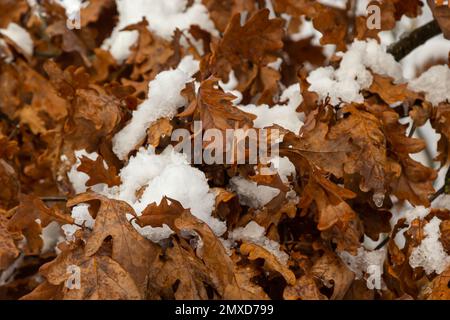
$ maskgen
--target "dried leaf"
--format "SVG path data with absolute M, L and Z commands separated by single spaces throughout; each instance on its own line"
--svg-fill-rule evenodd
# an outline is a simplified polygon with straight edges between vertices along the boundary
M 127 219 L 126 214 L 135 215 L 133 208 L 124 202 L 116 200 L 112 200 L 100 195 L 93 193 L 84 193 L 68 201 L 67 205 L 71 207 L 84 202 L 100 201 L 100 206 L 96 215 L 94 230 L 86 243 L 85 254 L 88 258 L 96 254 L 107 238 L 112 237 L 112 253 L 111 258 L 122 266 L 131 276 L 134 280 L 142 295 L 145 291 L 147 284 L 147 275 L 149 266 L 155 258 L 157 253 L 156 246 L 143 237 L 135 230 Z

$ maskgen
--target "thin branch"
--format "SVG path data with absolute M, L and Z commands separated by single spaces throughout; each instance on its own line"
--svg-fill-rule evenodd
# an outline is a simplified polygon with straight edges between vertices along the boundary
M 433 20 L 428 23 L 414 30 L 408 34 L 401 37 L 399 41 L 391 45 L 388 49 L 388 53 L 392 54 L 396 61 L 400 61 L 416 48 L 420 46 L 430 39 L 442 32 L 436 20 Z
M 410 130 L 408 136 L 410 138 L 412 138 L 415 132 L 416 128 L 416 126 L 414 122 L 413 122 Z
M 40 199 L 44 202 L 65 202 L 67 201 L 67 197 L 63 196 L 49 196 L 45 197 L 40 197 Z
M 446 173 L 444 181 L 444 185 L 438 190 L 430 197 L 429 201 L 432 202 L 438 197 L 443 194 L 449 194 L 450 192 L 449 188 L 450 180 L 450 168 L 449 168 Z
M 386 238 L 382 240 L 383 241 L 379 243 L 374 249 L 374 250 L 378 250 L 384 247 L 388 242 L 390 238 L 390 236 L 387 236 Z
M 432 202 L 438 197 L 443 194 L 445 193 L 445 185 L 438 190 L 430 197 L 429 201 Z

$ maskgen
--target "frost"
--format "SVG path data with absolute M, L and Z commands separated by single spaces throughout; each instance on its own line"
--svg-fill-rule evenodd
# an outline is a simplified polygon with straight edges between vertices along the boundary
M 284 90 L 280 98 L 280 102 L 287 102 L 286 106 L 281 104 L 270 107 L 267 105 L 255 105 L 237 106 L 243 111 L 256 115 L 257 117 L 254 121 L 254 128 L 262 128 L 269 127 L 276 124 L 296 134 L 298 134 L 303 124 L 304 114 L 302 113 L 296 112 L 297 107 L 300 105 L 303 99 L 300 93 L 300 88 L 298 84 L 294 84 Z
M 427 275 L 429 275 L 434 272 L 438 274 L 442 273 L 450 264 L 450 256 L 445 251 L 439 239 L 441 234 L 439 228 L 441 221 L 438 217 L 433 217 L 433 219 L 424 226 L 424 232 L 425 238 L 423 239 L 418 247 L 414 248 L 410 256 L 409 261 L 410 265 L 414 268 L 419 267 L 423 267 Z
M 284 252 L 280 250 L 280 244 L 273 240 L 268 239 L 265 235 L 265 229 L 257 223 L 251 220 L 245 227 L 236 228 L 236 229 L 228 233 L 228 240 L 235 241 L 245 241 L 256 244 L 261 246 L 274 255 L 281 263 L 286 264 L 288 260 L 289 256 Z
M 450 102 L 450 68 L 446 65 L 438 65 L 432 67 L 417 78 L 409 82 L 408 88 L 414 91 L 419 92 L 424 92 L 426 100 L 430 102 L 434 105 L 437 105 L 442 102 Z
M 335 70 L 332 66 L 319 68 L 310 73 L 307 80 L 310 85 L 309 90 L 318 93 L 319 98 L 323 100 L 329 96 L 333 105 L 337 104 L 341 102 L 354 102 L 361 103 L 365 100 L 360 91 L 367 88 L 372 84 L 373 78 L 369 68 L 377 74 L 391 76 L 397 83 L 402 80 L 402 72 L 401 65 L 394 60 L 393 56 L 385 52 L 385 49 L 374 40 L 366 41 L 355 41 L 348 50 L 343 55 L 340 67 Z
M 136 42 L 138 35 L 138 31 L 120 31 L 127 26 L 140 22 L 144 16 L 149 22 L 149 29 L 165 39 L 170 40 L 176 28 L 183 30 L 187 29 L 192 25 L 197 25 L 203 29 L 210 32 L 214 37 L 219 35 L 213 23 L 210 19 L 207 9 L 201 2 L 201 0 L 195 0 L 193 4 L 187 8 L 187 0 L 154 0 L 150 1 L 146 0 L 116 0 L 117 9 L 119 14 L 119 22 L 114 29 L 110 38 L 106 39 L 103 45 L 103 49 L 109 50 L 115 59 L 120 62 L 126 59 L 130 53 L 130 47 Z
M 180 63 L 177 69 L 160 72 L 149 84 L 148 99 L 141 103 L 138 107 L 138 109 L 133 112 L 131 121 L 119 132 L 113 137 L 113 150 L 120 159 L 125 159 L 129 152 L 144 139 L 146 135 L 146 131 L 154 121 L 164 117 L 173 117 L 176 113 L 178 108 L 182 107 L 186 102 L 185 98 L 180 94 L 187 82 L 191 81 L 193 74 L 197 72 L 199 67 L 198 61 L 194 60 L 192 56 L 186 56 Z
M 259 208 L 264 206 L 280 193 L 279 189 L 257 184 L 256 182 L 248 180 L 239 176 L 231 178 L 230 183 L 231 189 L 237 193 L 239 197 L 239 202 L 243 205 L 255 208 Z
M 29 55 L 33 55 L 33 42 L 27 30 L 23 28 L 15 23 L 10 23 L 6 29 L 0 29 L 0 34 L 6 36 L 19 46 L 25 53 Z

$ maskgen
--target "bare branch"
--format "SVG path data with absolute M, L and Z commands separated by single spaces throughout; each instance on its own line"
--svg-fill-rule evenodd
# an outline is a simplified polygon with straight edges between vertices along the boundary
M 436 20 L 433 20 L 428 23 L 414 30 L 406 35 L 403 35 L 399 41 L 391 45 L 388 49 L 388 53 L 392 54 L 396 61 L 400 61 L 415 49 L 423 44 L 430 39 L 437 35 L 441 34 L 442 32 Z

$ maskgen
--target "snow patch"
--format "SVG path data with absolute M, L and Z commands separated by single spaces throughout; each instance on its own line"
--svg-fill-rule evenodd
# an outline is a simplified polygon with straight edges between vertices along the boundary
M 265 236 L 265 228 L 261 226 L 257 223 L 251 220 L 245 227 L 236 228 L 236 229 L 228 233 L 228 240 L 235 241 L 245 241 L 259 245 L 264 248 L 275 256 L 279 262 L 285 265 L 290 257 L 284 252 L 280 250 L 280 244 L 273 240 L 271 240 Z
M 138 35 L 138 31 L 122 31 L 126 26 L 140 22 L 144 16 L 149 23 L 149 29 L 165 39 L 170 40 L 176 28 L 182 30 L 186 30 L 192 25 L 196 25 L 209 32 L 214 36 L 218 36 L 219 34 L 209 16 L 207 9 L 201 2 L 201 0 L 197 0 L 187 9 L 188 0 L 154 0 L 150 1 L 146 0 L 116 0 L 117 9 L 119 14 L 119 21 L 113 31 L 112 36 L 104 41 L 102 48 L 110 51 L 114 58 L 120 63 L 130 55 L 130 47 L 136 42 Z
M 0 29 L 0 34 L 6 36 L 14 42 L 18 46 L 28 55 L 33 56 L 33 42 L 30 35 L 27 30 L 26 30 L 17 24 L 11 22 L 6 29 Z
M 230 181 L 231 189 L 237 193 L 239 197 L 239 202 L 244 205 L 254 208 L 260 208 L 264 206 L 280 193 L 279 189 L 267 186 L 259 185 L 255 182 L 251 181 L 239 176 L 234 176 Z
M 409 261 L 412 268 L 423 267 L 427 275 L 429 275 L 434 272 L 438 274 L 442 273 L 450 264 L 450 256 L 445 251 L 439 239 L 441 234 L 439 227 L 440 226 L 441 220 L 437 217 L 432 217 L 434 218 L 424 226 L 424 232 L 425 238 L 423 239 L 418 247 L 414 248 L 410 256 Z
M 223 222 L 211 216 L 215 201 L 215 196 L 209 189 L 208 183 L 204 173 L 197 169 L 190 166 L 184 154 L 175 152 L 172 146 L 168 146 L 161 154 L 156 155 L 152 146 L 147 149 L 141 148 L 137 154 L 129 160 L 128 164 L 121 170 L 120 175 L 122 182 L 118 192 L 117 199 L 125 201 L 131 205 L 139 216 L 150 203 L 155 203 L 159 204 L 164 196 L 179 201 L 184 208 L 190 209 L 192 214 L 209 225 L 217 236 L 222 235 L 226 230 L 226 224 Z M 143 190 L 141 197 L 137 199 L 136 194 L 139 190 Z M 149 228 L 142 231 L 149 237 Z
M 372 84 L 373 78 L 369 68 L 375 73 L 392 77 L 397 82 L 402 81 L 402 69 L 400 64 L 396 62 L 392 55 L 386 53 L 385 48 L 378 44 L 376 40 L 370 40 L 368 41 L 357 41 L 353 42 L 348 51 L 344 53 L 339 68 L 335 70 L 332 66 L 318 68 L 310 73 L 307 80 L 310 85 L 309 90 L 317 93 L 320 99 L 324 100 L 325 98 L 330 97 L 331 103 L 335 105 L 341 102 L 353 102 L 362 103 L 364 100 L 361 90 L 366 89 Z
M 276 124 L 296 134 L 298 134 L 303 125 L 304 115 L 303 113 L 296 112 L 296 110 L 303 100 L 300 92 L 300 88 L 299 84 L 294 84 L 284 90 L 280 98 L 280 102 L 287 102 L 286 106 L 281 104 L 270 107 L 264 104 L 259 106 L 253 104 L 242 106 L 238 106 L 242 111 L 256 115 L 257 118 L 253 121 L 255 128 L 265 128 Z
M 411 90 L 418 92 L 424 92 L 426 100 L 430 102 L 435 106 L 442 102 L 450 102 L 450 68 L 446 65 L 437 65 L 432 67 L 422 74 L 417 78 L 409 82 L 408 87 Z
M 365 273 L 373 276 L 373 278 L 369 277 L 367 280 L 367 286 L 371 289 L 375 288 L 377 289 L 381 289 L 381 276 L 383 273 L 383 267 L 384 261 L 386 257 L 386 250 L 387 249 L 383 248 L 379 250 L 370 251 L 360 247 L 357 252 L 356 257 L 348 252 L 344 251 L 338 254 L 343 261 L 355 275 L 356 279 L 362 279 Z M 372 279 L 375 282 L 371 282 Z
M 142 102 L 133 113 L 131 121 L 119 132 L 113 138 L 113 150 L 120 159 L 125 159 L 129 152 L 135 148 L 135 146 L 145 139 L 146 131 L 152 123 L 161 118 L 167 117 L 172 118 L 176 113 L 178 108 L 182 107 L 186 103 L 186 99 L 181 95 L 181 91 L 185 88 L 186 83 L 194 79 L 190 78 L 199 70 L 199 62 L 194 60 L 192 56 L 185 56 L 177 68 L 173 70 L 164 71 L 158 74 L 155 79 L 149 83 L 148 99 Z

